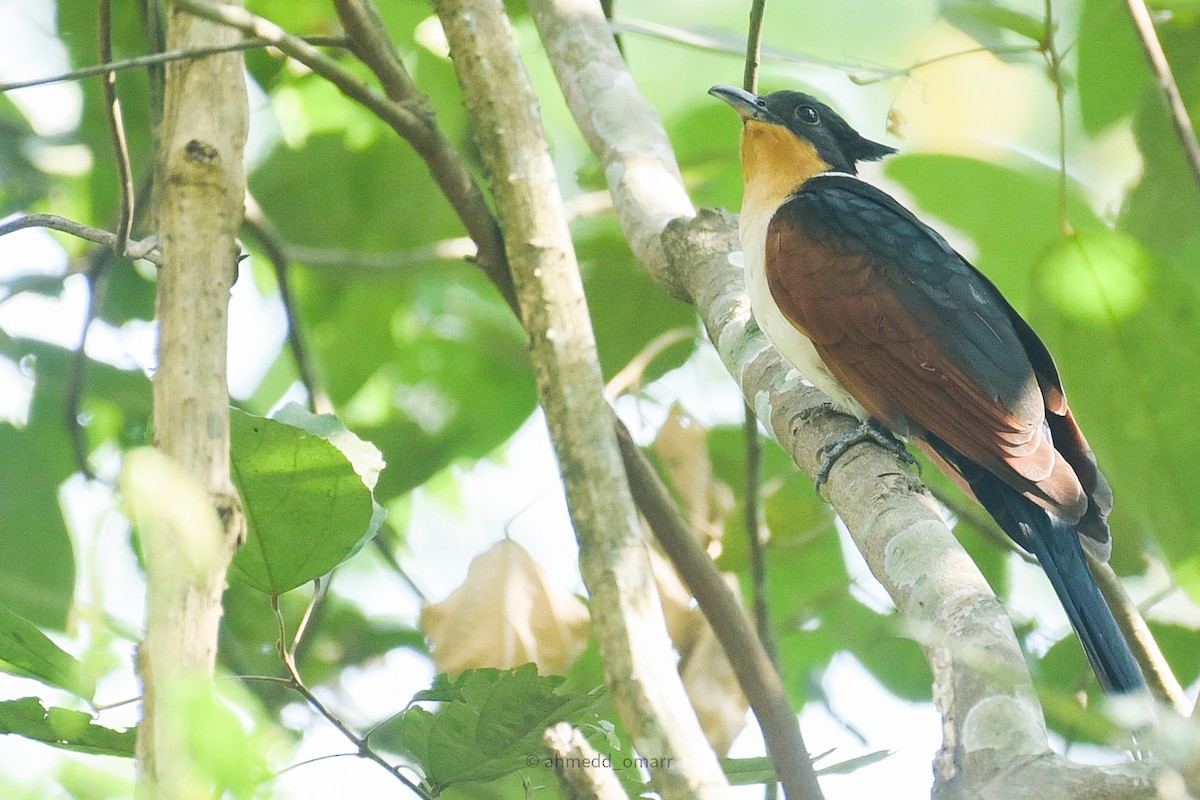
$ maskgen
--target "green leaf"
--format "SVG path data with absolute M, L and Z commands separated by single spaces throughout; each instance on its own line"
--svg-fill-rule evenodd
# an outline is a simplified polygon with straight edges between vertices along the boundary
M 693 335 L 669 347 L 649 363 L 642 374 L 642 382 L 648 382 L 681 365 L 694 350 L 699 336 L 696 315 L 692 307 L 665 294 L 634 259 L 614 219 L 601 222 L 586 222 L 574 226 L 581 269 L 602 369 L 606 379 L 621 370 L 653 340 L 666 332 L 680 329 L 695 331 Z
M 1122 0 L 1085 0 L 1080 8 L 1078 51 L 1078 94 L 1084 130 L 1093 137 L 1113 124 L 1133 114 L 1145 92 L 1153 86 L 1153 77 L 1148 67 L 1144 50 Z
M 192 678 L 168 683 L 167 724 L 177 729 L 171 731 L 187 746 L 190 765 L 194 768 L 191 787 L 205 787 L 215 784 L 218 790 L 212 796 L 222 796 L 226 790 L 239 800 L 261 797 L 260 786 L 273 776 L 268 764 L 268 754 L 272 746 L 279 744 L 275 731 L 263 719 L 247 693 L 240 687 L 228 687 L 229 696 L 217 691 L 212 683 Z M 182 795 L 199 797 L 210 792 L 207 788 L 190 793 L 186 783 Z
M 57 646 L 34 625 L 0 605 L 0 669 L 11 673 L 35 678 L 53 686 L 64 689 L 86 699 L 91 699 L 95 687 L 84 677 L 81 663 Z
M 1080 704 L 1079 693 L 1081 688 L 1086 687 L 1090 698 L 1101 698 L 1103 694 L 1083 655 L 1082 647 L 1073 632 L 1055 644 L 1036 664 L 1035 686 L 1049 726 L 1069 740 L 1105 744 L 1113 740 L 1118 727 L 1102 711 L 1098 702 L 1087 706 Z
M 777 777 L 771 760 L 765 756 L 752 758 L 723 758 L 718 760 L 730 784 L 735 786 L 770 783 L 776 781 Z M 820 776 L 847 774 L 879 762 L 892 755 L 895 751 L 880 750 L 818 768 L 815 773 Z M 814 759 L 814 765 L 823 758 L 819 756 Z
M 276 596 L 325 574 L 354 553 L 378 528 L 384 517 L 370 490 L 380 462 L 377 450 L 372 457 L 364 445 L 333 420 L 308 416 L 307 423 L 310 430 L 234 410 L 231 414 L 233 476 L 245 509 L 248 525 L 247 541 L 233 561 L 234 571 L 256 589 Z M 353 440 L 358 442 L 352 448 L 366 475 L 356 473 L 355 464 L 338 445 Z M 303 413 L 293 410 L 287 416 L 300 421 Z
M 437 702 L 441 703 L 460 702 L 464 700 L 462 690 L 463 682 L 461 678 L 452 679 L 450 675 L 443 673 L 436 675 L 429 689 L 420 690 L 413 695 L 412 702 Z
M 1148 622 L 1152 635 L 1159 646 L 1167 662 L 1181 685 L 1189 688 L 1200 676 L 1200 664 L 1194 656 L 1200 649 L 1200 631 L 1184 625 L 1171 624 L 1152 620 Z
M 375 490 L 381 502 L 413 489 L 458 459 L 484 457 L 509 438 L 535 407 L 536 393 L 523 330 L 480 271 L 467 264 L 446 262 L 392 271 L 371 281 L 351 281 L 347 275 L 297 271 L 294 283 L 302 305 L 301 320 L 315 320 L 307 332 L 322 380 L 346 425 L 378 447 L 389 464 Z
M 511 670 L 482 669 L 466 671 L 452 681 L 438 677 L 434 690 L 443 703 L 435 713 L 414 705 L 384 727 L 396 733 L 404 749 L 417 761 L 435 795 L 448 786 L 469 782 L 490 781 L 539 763 L 543 758 L 542 735 L 549 726 L 564 721 L 577 725 L 595 706 L 601 696 L 597 693 L 578 695 L 557 693 L 564 678 L 538 675 L 535 665 L 530 664 Z
M 941 15 L 946 20 L 991 49 L 999 49 L 1009 43 L 1004 34 L 1009 31 L 1033 43 L 1040 43 L 1045 35 L 1045 26 L 1043 18 L 988 2 L 952 0 L 941 4 Z
M 92 716 L 85 712 L 55 707 L 46 708 L 38 698 L 27 697 L 16 700 L 0 701 L 0 734 L 16 734 L 63 749 L 84 753 L 133 758 L 137 732 L 133 729 L 119 731 L 94 724 Z
M 43 626 L 62 630 L 66 625 L 75 578 L 74 551 L 59 503 L 58 488 L 74 471 L 70 440 L 64 422 L 64 399 L 70 356 L 65 350 L 47 345 L 9 338 L 0 331 L 0 351 L 33 375 L 35 383 L 27 427 L 21 429 L 0 421 L 0 492 L 0 552 L 0 603 Z

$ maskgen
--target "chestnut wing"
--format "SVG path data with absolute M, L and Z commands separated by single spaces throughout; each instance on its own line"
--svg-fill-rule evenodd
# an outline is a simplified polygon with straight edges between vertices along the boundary
M 1068 521 L 1077 522 L 1088 508 L 1088 499 L 1073 466 L 1055 448 L 1047 421 L 1048 408 L 1056 424 L 1069 419 L 1059 377 L 1046 349 L 993 285 L 932 230 L 883 192 L 851 176 L 823 175 L 806 182 L 776 213 L 769 226 L 765 254 L 768 286 L 786 317 L 811 339 L 830 371 L 869 412 L 899 432 L 918 436 L 925 430 Z

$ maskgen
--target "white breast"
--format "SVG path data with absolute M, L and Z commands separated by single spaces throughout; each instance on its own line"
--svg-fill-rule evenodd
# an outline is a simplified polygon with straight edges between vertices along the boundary
M 770 217 L 765 213 L 756 213 L 752 197 L 747 197 L 740 218 L 740 235 L 743 251 L 746 284 L 753 314 L 760 327 L 768 339 L 784 358 L 796 368 L 806 380 L 827 394 L 843 410 L 865 420 L 869 415 L 830 372 L 808 338 L 795 328 L 779 309 L 770 292 L 765 273 L 765 246 Z

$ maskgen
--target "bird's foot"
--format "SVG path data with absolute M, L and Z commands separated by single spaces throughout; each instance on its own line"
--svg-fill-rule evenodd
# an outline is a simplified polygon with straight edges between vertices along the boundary
M 894 455 L 906 465 L 916 466 L 920 473 L 920 463 L 907 449 L 905 444 L 873 418 L 869 418 L 857 428 L 820 449 L 819 453 L 823 458 L 814 480 L 815 489 L 819 492 L 828 479 L 833 466 L 851 447 L 866 442 L 875 443 Z

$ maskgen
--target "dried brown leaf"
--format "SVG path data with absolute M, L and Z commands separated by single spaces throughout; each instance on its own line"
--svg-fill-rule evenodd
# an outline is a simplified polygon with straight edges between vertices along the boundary
M 508 669 L 533 661 L 541 674 L 564 674 L 587 645 L 590 619 L 585 605 L 577 598 L 554 587 L 524 547 L 506 538 L 472 560 L 465 582 L 442 602 L 424 606 L 419 623 L 433 644 L 433 656 L 439 671 L 454 674 L 466 669 L 490 667 Z

